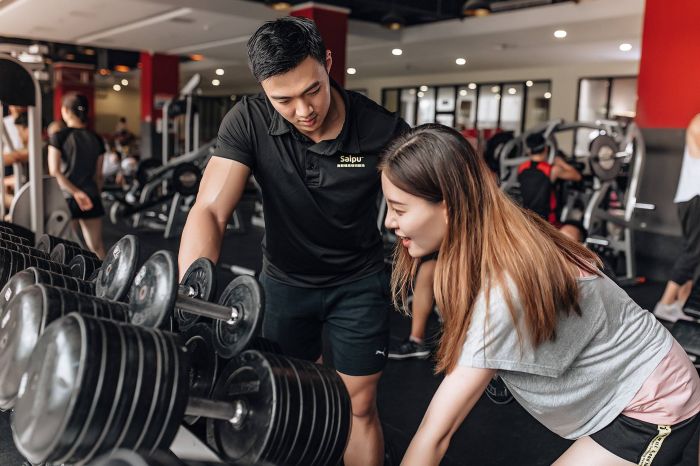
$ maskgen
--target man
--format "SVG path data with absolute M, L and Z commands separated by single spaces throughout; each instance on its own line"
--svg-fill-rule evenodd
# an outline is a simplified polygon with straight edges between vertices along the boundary
M 197 199 L 190 213 L 182 236 L 179 260 L 181 272 L 201 255 L 217 261 L 224 231 L 252 171 L 261 188 L 265 214 L 266 236 L 263 242 L 264 259 L 261 280 L 267 296 L 263 335 L 278 342 L 287 355 L 317 361 L 321 358 L 322 325 L 326 324 L 335 367 L 352 397 L 353 428 L 344 460 L 346 465 L 379 466 L 383 461 L 383 437 L 376 409 L 376 387 L 386 361 L 390 303 L 383 265 L 381 237 L 376 225 L 380 180 L 376 168 L 380 153 L 393 137 L 409 129 L 404 121 L 359 94 L 345 91 L 328 77 L 333 61 L 312 21 L 290 16 L 264 24 L 248 41 L 249 66 L 265 93 L 241 101 L 225 116 L 219 131 L 217 148 L 204 173 Z
M 681 224 L 684 244 L 682 253 L 676 260 L 663 295 L 653 311 L 657 317 L 669 321 L 674 322 L 680 319 L 691 320 L 691 318 L 683 313 L 683 307 L 692 290 L 693 281 L 700 280 L 700 184 L 698 180 L 700 176 L 700 113 L 691 120 L 686 132 L 686 143 L 680 176 L 674 201 L 677 205 L 679 219 Z

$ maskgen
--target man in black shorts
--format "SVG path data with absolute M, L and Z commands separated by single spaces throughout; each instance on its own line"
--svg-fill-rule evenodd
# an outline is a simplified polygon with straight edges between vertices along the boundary
M 261 280 L 267 296 L 263 335 L 278 342 L 287 355 L 315 361 L 320 360 L 322 349 L 322 327 L 325 323 L 335 366 L 352 398 L 353 426 L 344 464 L 370 466 L 383 463 L 383 437 L 376 407 L 376 387 L 386 361 L 390 305 L 387 278 L 383 270 L 382 245 L 376 221 L 380 179 L 376 168 L 381 151 L 395 136 L 409 129 L 405 122 L 360 94 L 344 90 L 328 76 L 333 61 L 312 21 L 300 18 L 288 17 L 265 23 L 248 41 L 249 65 L 265 93 L 241 100 L 225 117 L 219 130 L 217 148 L 204 173 L 197 198 L 184 228 L 179 256 L 181 272 L 201 255 L 217 261 L 226 224 L 239 201 L 251 171 L 261 187 L 265 215 L 266 235 L 263 244 L 264 259 Z

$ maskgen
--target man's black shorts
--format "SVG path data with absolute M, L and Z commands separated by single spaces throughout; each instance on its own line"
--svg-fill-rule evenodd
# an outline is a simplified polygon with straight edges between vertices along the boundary
M 386 362 L 386 352 L 389 339 L 389 313 L 391 308 L 387 273 L 381 271 L 353 282 L 331 287 L 315 288 L 305 288 L 286 285 L 263 274 L 259 277 L 266 296 L 263 336 L 280 344 L 284 353 L 290 356 L 312 361 L 318 360 L 322 353 L 322 326 L 326 326 L 335 369 L 344 374 L 354 376 L 370 375 L 382 371 Z
M 680 464 L 685 450 L 691 440 L 698 441 L 697 430 L 700 420 L 700 415 L 696 415 L 679 423 L 669 426 L 652 424 L 628 417 L 620 414 L 611 424 L 591 436 L 594 441 L 617 456 L 638 465 L 645 466 L 672 466 Z

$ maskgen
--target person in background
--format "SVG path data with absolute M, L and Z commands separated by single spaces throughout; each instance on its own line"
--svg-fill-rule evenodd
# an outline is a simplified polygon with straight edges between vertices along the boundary
M 67 127 L 54 134 L 50 141 L 48 158 L 50 175 L 56 178 L 65 196 L 74 221 L 79 226 L 88 247 L 102 260 L 105 254 L 102 236 L 102 218 L 105 214 L 100 195 L 103 182 L 102 172 L 103 156 L 105 149 L 102 139 L 95 133 L 87 128 L 88 110 L 88 99 L 83 95 L 71 92 L 62 99 L 61 113 Z

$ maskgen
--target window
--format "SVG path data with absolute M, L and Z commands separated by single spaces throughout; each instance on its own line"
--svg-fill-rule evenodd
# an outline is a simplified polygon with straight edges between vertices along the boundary
M 529 82 L 532 86 L 526 86 L 526 92 L 527 96 L 525 108 L 525 122 L 524 129 L 526 130 L 545 122 L 550 119 L 550 111 L 551 87 L 549 82 Z

